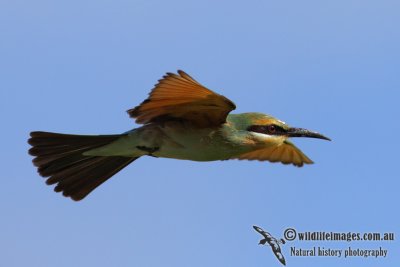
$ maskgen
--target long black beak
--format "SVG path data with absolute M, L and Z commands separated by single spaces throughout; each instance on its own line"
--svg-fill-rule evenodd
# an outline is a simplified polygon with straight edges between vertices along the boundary
M 331 139 L 319 133 L 311 131 L 306 129 L 300 128 L 289 128 L 287 131 L 287 135 L 290 137 L 305 137 L 322 139 L 326 140 L 331 141 Z

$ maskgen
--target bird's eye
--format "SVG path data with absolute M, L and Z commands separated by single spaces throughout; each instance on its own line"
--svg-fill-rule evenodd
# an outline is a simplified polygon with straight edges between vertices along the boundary
M 272 134 L 276 132 L 276 130 L 277 130 L 275 125 L 268 125 L 267 129 L 269 133 L 273 133 Z

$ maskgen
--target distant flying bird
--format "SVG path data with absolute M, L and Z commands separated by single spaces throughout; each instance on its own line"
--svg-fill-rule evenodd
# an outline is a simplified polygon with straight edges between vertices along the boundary
M 155 157 L 170 158 L 197 161 L 211 161 L 232 159 L 280 162 L 300 167 L 313 162 L 287 139 L 291 137 L 310 137 L 331 140 L 321 134 L 300 128 L 294 128 L 271 116 L 259 113 L 227 114 L 235 108 L 235 104 L 228 99 L 206 88 L 183 71 L 178 71 L 178 74 L 168 73 L 157 83 L 147 99 L 138 106 L 126 112 L 142 126 L 121 134 L 111 135 L 73 135 L 36 131 L 30 133 L 29 144 L 33 147 L 28 151 L 34 157 L 33 162 L 41 176 L 48 177 L 46 184 L 57 184 L 54 190 L 77 201 L 84 198 L 97 187 L 139 157 L 147 155 Z
M 279 241 L 275 238 L 268 232 L 264 231 L 264 230 L 257 226 L 253 226 L 253 227 L 256 231 L 262 235 L 263 235 L 264 239 L 262 239 L 259 241 L 259 245 L 265 245 L 267 242 L 271 247 L 273 252 L 279 261 L 284 265 L 286 265 L 286 262 L 284 257 L 281 251 L 279 244 L 285 244 L 285 240 L 281 239 Z

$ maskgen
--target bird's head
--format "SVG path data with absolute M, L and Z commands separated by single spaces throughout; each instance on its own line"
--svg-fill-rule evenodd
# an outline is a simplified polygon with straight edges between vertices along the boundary
M 233 114 L 228 116 L 228 124 L 245 134 L 240 137 L 241 145 L 250 148 L 248 152 L 236 156 L 236 158 L 243 160 L 267 160 L 271 162 L 280 162 L 284 164 L 292 164 L 299 167 L 303 166 L 305 164 L 311 164 L 314 162 L 309 158 L 299 149 L 287 139 L 294 137 L 302 137 L 317 138 L 326 140 L 330 140 L 330 139 L 316 132 L 300 128 L 295 128 L 288 125 L 286 123 L 271 116 L 259 113 L 244 113 L 240 114 Z
M 251 136 L 256 140 L 263 142 L 267 142 L 274 143 L 278 144 L 283 142 L 287 139 L 293 137 L 305 137 L 322 139 L 331 141 L 330 139 L 319 133 L 302 128 L 298 128 L 292 127 L 280 120 L 268 115 L 260 113 L 243 113 L 238 115 L 240 116 L 234 121 L 238 122 L 236 124 L 242 130 L 248 131 Z

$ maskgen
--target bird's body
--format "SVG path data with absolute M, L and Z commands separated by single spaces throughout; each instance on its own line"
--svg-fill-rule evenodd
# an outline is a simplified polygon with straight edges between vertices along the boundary
M 233 159 L 264 160 L 299 166 L 312 163 L 310 159 L 291 143 L 287 138 L 301 136 L 328 139 L 320 134 L 303 129 L 290 127 L 285 123 L 268 115 L 257 113 L 227 114 L 236 107 L 230 100 L 206 88 L 182 71 L 178 71 L 179 75 L 169 73 L 160 80 L 147 99 L 134 109 L 128 110 L 130 116 L 143 126 L 119 135 L 84 136 L 41 132 L 32 132 L 29 142 L 32 146 L 29 153 L 36 157 L 33 161 L 41 175 L 48 178 L 47 184 L 57 184 L 55 191 L 62 191 L 65 196 L 69 196 L 76 200 L 82 199 L 99 185 L 130 163 L 141 156 L 148 156 L 198 161 L 209 161 Z
M 227 122 L 217 127 L 199 129 L 188 123 L 177 121 L 170 121 L 162 124 L 156 123 L 152 123 L 132 130 L 124 134 L 117 140 L 108 145 L 85 152 L 84 155 L 97 156 L 117 156 L 138 157 L 146 155 L 158 157 L 197 161 L 205 161 L 226 160 L 242 154 L 273 145 L 273 142 L 265 142 L 263 134 L 251 133 L 241 128 L 238 122 L 250 116 L 255 117 L 266 117 L 266 115 L 258 113 L 230 114 L 227 118 Z

